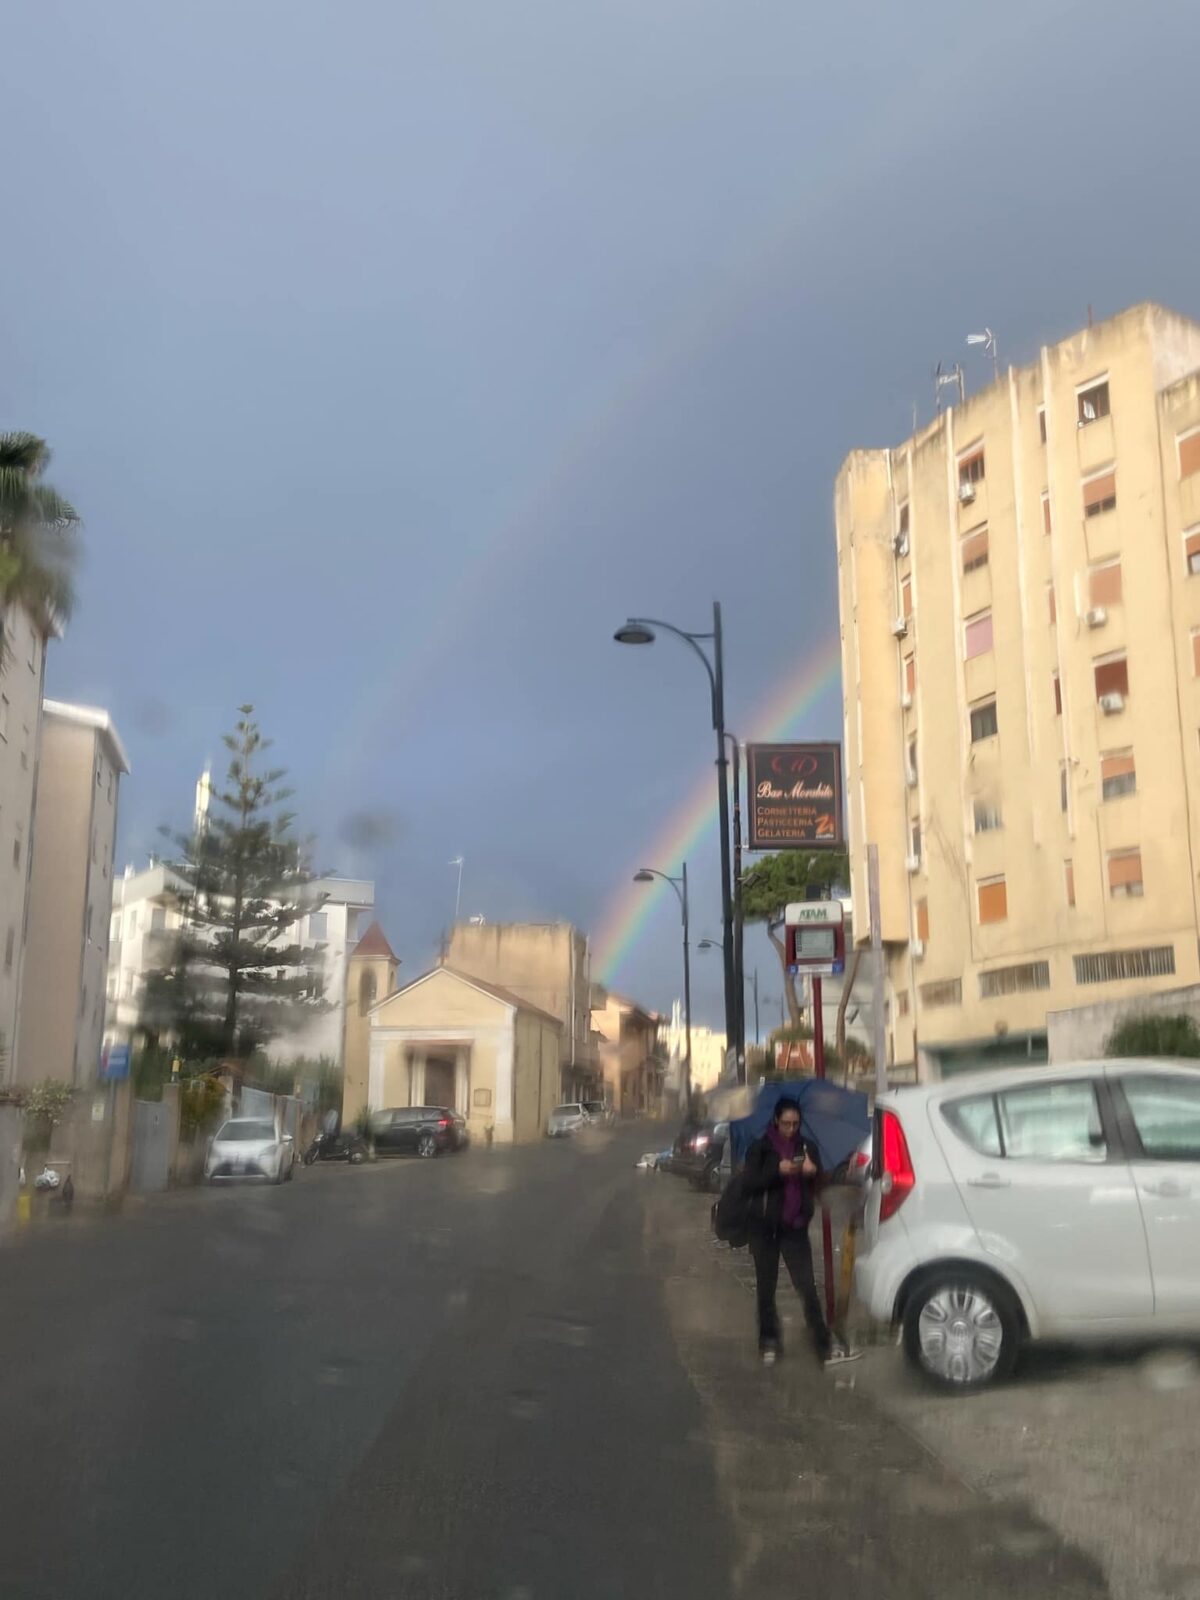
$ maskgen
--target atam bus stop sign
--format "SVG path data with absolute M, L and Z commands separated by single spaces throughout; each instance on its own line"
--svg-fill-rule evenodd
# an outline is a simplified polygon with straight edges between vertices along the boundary
M 805 973 L 813 977 L 829 977 L 841 975 L 845 967 L 845 935 L 842 903 L 836 900 L 792 903 L 785 910 L 786 952 L 789 972 L 794 976 Z

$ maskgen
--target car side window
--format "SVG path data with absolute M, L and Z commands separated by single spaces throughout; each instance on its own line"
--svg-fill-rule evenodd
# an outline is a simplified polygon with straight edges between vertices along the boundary
M 1045 1161 L 1102 1162 L 1107 1158 L 1107 1147 L 1094 1084 L 1084 1081 L 1042 1084 L 1012 1089 L 997 1096 L 1004 1154 L 1010 1158 Z
M 1138 1075 L 1122 1077 L 1121 1083 L 1130 1112 L 1146 1155 L 1153 1159 L 1200 1162 L 1200 1074 L 1194 1082 L 1175 1076 Z
M 942 1114 L 956 1134 L 969 1146 L 979 1154 L 998 1157 L 1003 1154 L 994 1096 L 989 1094 L 951 1101 L 943 1105 Z

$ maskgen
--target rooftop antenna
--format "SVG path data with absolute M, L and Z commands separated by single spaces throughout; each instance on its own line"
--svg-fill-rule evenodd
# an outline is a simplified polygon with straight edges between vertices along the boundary
M 459 919 L 461 896 L 462 880 L 464 864 L 464 857 L 460 855 L 449 860 L 449 865 L 457 868 L 457 880 L 454 921 L 457 923 Z
M 948 371 L 943 371 L 942 363 L 939 361 L 934 371 L 935 405 L 936 413 L 940 415 L 942 408 L 942 397 L 941 392 L 944 387 L 957 385 L 960 403 L 965 402 L 965 386 L 961 365 L 957 363 Z
M 993 366 L 993 377 L 997 380 L 999 375 L 998 356 L 996 337 L 992 330 L 985 328 L 982 332 L 969 334 L 966 339 L 967 346 L 982 346 L 985 352 L 991 355 Z

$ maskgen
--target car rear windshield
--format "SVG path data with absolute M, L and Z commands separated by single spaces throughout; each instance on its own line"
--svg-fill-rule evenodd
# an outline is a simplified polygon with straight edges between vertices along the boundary
M 604 1108 L 604 1102 L 592 1101 L 583 1103 L 584 1109 L 590 1113 L 603 1112 Z
M 253 1142 L 273 1139 L 275 1135 L 274 1125 L 270 1121 L 252 1120 L 235 1120 L 225 1123 L 218 1136 L 218 1142 Z
M 577 1103 L 559 1105 L 554 1111 L 553 1115 L 577 1115 L 582 1111 L 582 1106 Z

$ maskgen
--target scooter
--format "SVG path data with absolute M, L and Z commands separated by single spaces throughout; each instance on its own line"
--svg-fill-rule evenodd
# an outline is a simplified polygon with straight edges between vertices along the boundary
M 317 1161 L 346 1161 L 351 1164 L 361 1164 L 369 1158 L 370 1152 L 365 1140 L 354 1131 L 325 1130 L 317 1134 L 302 1156 L 304 1166 L 310 1166 Z

